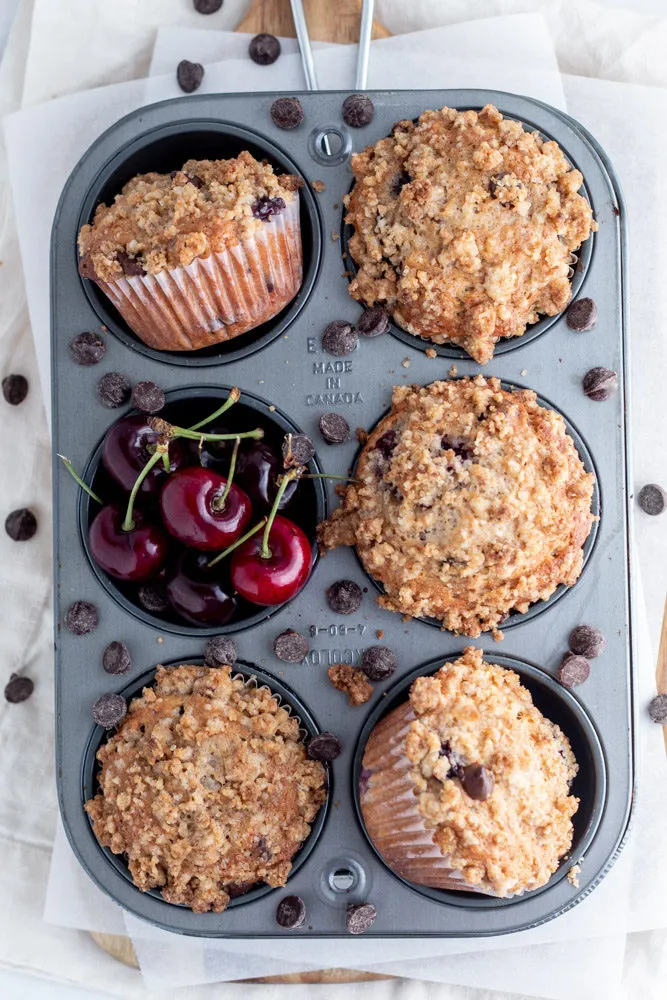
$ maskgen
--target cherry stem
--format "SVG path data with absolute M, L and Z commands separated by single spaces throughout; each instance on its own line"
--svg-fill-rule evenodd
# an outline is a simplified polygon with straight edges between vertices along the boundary
M 260 557 L 264 559 L 270 559 L 272 554 L 269 545 L 269 540 L 270 532 L 282 498 L 290 482 L 299 477 L 299 469 L 298 467 L 291 470 L 282 477 L 266 524 L 260 553 Z
M 67 470 L 82 489 L 93 499 L 100 504 L 103 505 L 104 501 L 92 490 L 76 472 L 68 458 L 63 455 L 58 453 L 57 457 L 59 457 L 63 462 Z
M 317 474 L 309 473 L 302 473 L 301 478 L 309 478 L 330 479 L 343 481 L 356 483 L 360 483 L 363 481 L 351 477 L 334 474 L 325 474 L 321 473 Z
M 267 521 L 266 517 L 261 520 L 233 543 L 220 553 L 206 565 L 208 569 L 213 567 L 233 551 L 263 528 Z
M 133 513 L 134 505 L 139 488 L 150 471 L 162 458 L 163 452 L 159 446 L 158 450 L 153 454 L 139 474 L 132 488 L 129 498 L 125 516 L 122 526 L 122 530 L 127 532 L 132 531 L 135 527 L 135 523 L 133 519 Z
M 211 414 L 189 428 L 190 431 L 195 431 L 208 424 L 223 414 L 234 404 L 239 400 L 241 394 L 239 389 L 235 386 L 231 390 L 228 398 L 223 405 Z
M 233 441 L 238 438 L 245 439 L 249 438 L 258 440 L 264 437 L 264 431 L 260 428 L 245 432 L 237 433 L 217 434 L 199 433 L 190 429 L 173 426 L 172 429 L 173 432 L 172 439 L 183 438 L 199 441 L 225 441 L 229 440 Z
M 237 436 L 234 444 L 227 477 L 227 481 L 223 492 L 220 496 L 213 499 L 211 506 L 213 510 L 219 512 L 223 510 L 232 485 L 240 442 L 240 437 Z

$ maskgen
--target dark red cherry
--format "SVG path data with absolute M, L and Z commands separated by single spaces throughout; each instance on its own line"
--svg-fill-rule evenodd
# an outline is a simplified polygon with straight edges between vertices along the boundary
M 255 508 L 259 513 L 271 509 L 278 490 L 277 479 L 283 473 L 282 461 L 267 443 L 260 441 L 240 447 L 238 455 L 236 469 L 236 479 L 249 496 Z M 299 484 L 294 479 L 287 487 L 280 502 L 279 509 L 283 509 L 291 500 Z
M 110 428 L 104 440 L 102 455 L 102 461 L 105 468 L 112 477 L 126 492 L 130 492 L 138 475 L 154 452 L 157 441 L 157 433 L 153 431 L 148 422 L 150 418 L 144 415 L 124 417 Z M 162 461 L 150 470 L 140 487 L 140 494 L 149 494 L 157 492 L 167 476 Z M 171 471 L 175 471 L 185 464 L 186 454 L 181 442 L 177 440 L 169 443 L 169 455 Z
M 269 537 L 270 556 L 264 559 L 261 555 L 264 531 L 260 531 L 234 551 L 231 560 L 231 581 L 235 591 L 248 601 L 262 606 L 277 606 L 294 597 L 304 586 L 309 576 L 312 563 L 312 550 L 307 537 L 296 524 L 279 515 L 274 518 Z
M 186 620 L 194 624 L 213 627 L 223 625 L 229 621 L 237 609 L 237 603 L 228 586 L 223 582 L 224 572 L 222 565 L 208 570 L 208 563 L 212 557 L 206 553 L 185 550 L 180 556 L 172 572 L 168 575 L 166 587 L 167 596 L 175 611 Z
M 168 476 L 161 492 L 159 502 L 163 522 L 170 534 L 189 547 L 207 551 L 220 551 L 228 547 L 242 534 L 252 515 L 251 499 L 233 482 L 220 510 L 216 510 L 216 504 L 220 502 L 227 480 L 214 470 L 201 467 L 188 467 Z
M 141 511 L 135 508 L 133 512 L 134 528 L 124 532 L 122 525 L 126 513 L 114 505 L 102 507 L 89 528 L 89 543 L 91 554 L 97 565 L 112 577 L 125 581 L 142 582 L 158 575 L 167 558 L 170 542 L 164 530 Z
M 206 468 L 212 468 L 224 474 L 228 470 L 234 443 L 233 440 L 217 441 L 204 441 L 200 445 L 199 441 L 189 440 L 184 442 L 188 453 L 189 464 L 200 465 Z M 219 424 L 215 424 L 201 429 L 207 433 L 224 434 L 231 433 L 228 427 Z

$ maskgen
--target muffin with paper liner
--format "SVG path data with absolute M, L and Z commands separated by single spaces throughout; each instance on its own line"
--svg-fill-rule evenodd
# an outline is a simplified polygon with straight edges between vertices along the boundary
M 299 211 L 299 189 L 304 181 L 291 174 L 276 175 L 272 166 L 243 150 L 235 159 L 189 161 L 170 174 L 148 173 L 131 178 L 111 205 L 98 204 L 92 223 L 84 225 L 79 234 L 79 271 L 84 278 L 95 281 L 135 333 L 148 346 L 158 350 L 192 351 L 228 341 L 261 325 L 281 312 L 301 288 L 303 264 Z
M 481 650 L 468 646 L 459 659 L 444 664 L 435 674 L 417 678 L 411 686 L 409 700 L 386 715 L 374 726 L 365 748 L 360 779 L 360 805 L 366 832 L 378 852 L 391 869 L 410 882 L 438 889 L 470 891 L 500 897 L 516 896 L 547 884 L 572 845 L 573 819 L 580 801 L 568 793 L 578 768 L 568 740 L 558 726 L 544 717 L 514 671 L 485 661 Z

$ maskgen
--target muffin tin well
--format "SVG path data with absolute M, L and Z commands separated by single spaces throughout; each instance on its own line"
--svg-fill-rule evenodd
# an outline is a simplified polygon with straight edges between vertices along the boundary
M 392 874 L 371 848 L 355 810 L 355 773 L 369 727 L 414 676 L 459 654 L 470 640 L 377 608 L 376 592 L 351 549 L 338 549 L 321 558 L 305 589 L 290 603 L 270 614 L 261 611 L 226 631 L 234 631 L 243 671 L 253 672 L 295 709 L 306 727 L 336 732 L 344 750 L 330 768 L 334 787 L 285 889 L 252 891 L 221 914 L 198 914 L 139 890 L 129 881 L 123 859 L 105 853 L 94 837 L 82 801 L 95 790 L 95 754 L 103 734 L 92 725 L 91 706 L 105 692 L 134 693 L 150 680 L 156 664 L 200 662 L 208 631 L 151 616 L 94 567 L 86 552 L 87 525 L 95 507 L 54 458 L 56 733 L 58 790 L 65 829 L 79 861 L 101 889 L 138 917 L 179 933 L 208 937 L 344 937 L 347 903 L 372 901 L 379 915 L 365 937 L 465 937 L 501 934 L 541 924 L 573 906 L 596 886 L 620 851 L 627 830 L 634 786 L 631 600 L 629 578 L 628 404 L 626 363 L 624 206 L 611 166 L 591 135 L 568 115 L 528 98 L 488 91 L 370 92 L 376 111 L 372 124 L 356 131 L 342 123 L 341 106 L 347 93 L 300 93 L 304 124 L 290 133 L 276 128 L 269 117 L 273 94 L 193 96 L 141 109 L 114 125 L 85 154 L 65 186 L 54 224 L 52 244 L 53 450 L 97 484 L 100 441 L 113 422 L 131 410 L 104 408 L 95 393 L 99 376 L 112 371 L 160 384 L 175 407 L 198 406 L 238 385 L 247 414 L 279 434 L 297 428 L 313 437 L 317 451 L 312 467 L 344 477 L 356 461 L 356 427 L 371 428 L 390 405 L 392 386 L 485 373 L 511 386 L 534 389 L 541 403 L 561 411 L 585 465 L 595 473 L 597 523 L 585 546 L 586 568 L 577 583 L 505 623 L 502 643 L 487 634 L 473 641 L 492 662 L 518 669 L 542 710 L 572 737 L 581 768 L 574 791 L 581 796 L 573 854 L 545 888 L 508 902 L 413 888 Z M 536 324 L 522 337 L 498 345 L 493 361 L 482 368 L 455 348 L 438 348 L 435 359 L 425 355 L 429 343 L 403 333 L 362 340 L 354 353 L 337 359 L 321 350 L 321 332 L 332 320 L 356 321 L 361 307 L 349 297 L 349 259 L 343 259 L 343 197 L 353 183 L 349 155 L 388 134 L 394 122 L 443 105 L 480 108 L 487 102 L 558 142 L 581 172 L 600 229 L 580 252 L 572 290 L 595 298 L 600 318 L 593 332 L 570 331 L 562 314 Z M 137 171 L 175 169 L 189 158 L 230 156 L 244 148 L 305 179 L 301 194 L 305 270 L 303 287 L 296 300 L 271 323 L 223 346 L 194 354 L 160 353 L 141 345 L 90 283 L 78 275 L 75 237 L 100 200 L 110 200 Z M 394 649 L 400 662 L 395 676 L 376 685 L 369 704 L 355 709 L 328 683 L 327 668 L 334 663 L 359 663 L 364 648 L 380 642 Z M 608 643 L 586 683 L 570 694 L 555 679 L 571 628 L 586 621 L 603 629 Z M 367 589 L 359 612 L 340 616 L 329 610 L 324 592 L 334 581 L 347 578 Z M 595 365 L 619 372 L 619 393 L 603 403 L 590 400 L 582 393 L 581 377 Z M 99 365 L 79 368 L 71 359 L 67 345 L 85 329 L 102 333 L 107 349 Z M 310 650 L 301 664 L 284 664 L 272 653 L 273 638 L 289 627 L 309 636 Z M 338 504 L 334 481 L 312 480 L 309 484 L 305 530 Z M 74 636 L 62 624 L 67 606 L 83 598 L 99 608 L 99 626 L 87 636 Z M 302 927 L 287 932 L 275 922 L 276 904 L 288 892 L 303 897 L 308 915 Z M 345 444 L 328 446 L 318 432 L 318 419 L 327 410 L 344 414 L 353 432 Z M 104 649 L 112 640 L 125 641 L 134 665 L 124 677 L 107 675 L 101 666 Z M 329 159 L 321 153 L 321 133 L 336 126 L 341 154 Z M 583 854 L 578 888 L 563 875 Z

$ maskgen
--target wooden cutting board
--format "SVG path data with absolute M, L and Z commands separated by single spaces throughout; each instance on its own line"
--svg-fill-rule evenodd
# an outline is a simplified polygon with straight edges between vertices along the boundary
M 358 40 L 360 18 L 361 0 L 305 0 L 304 4 L 310 37 L 314 40 L 341 43 L 352 43 Z M 246 15 L 235 29 L 240 32 L 255 34 L 262 32 L 267 32 L 285 37 L 295 37 L 295 33 L 289 0 L 253 0 Z M 394 978 L 387 976 L 359 971 L 335 968 L 315 972 L 299 973 L 245 980 L 249 983 L 282 984 L 345 983 Z M 91 936 L 108 954 L 129 966 L 139 968 L 135 951 L 130 938 L 91 931 Z M 389 37 L 390 33 L 381 23 L 374 20 L 373 38 Z

